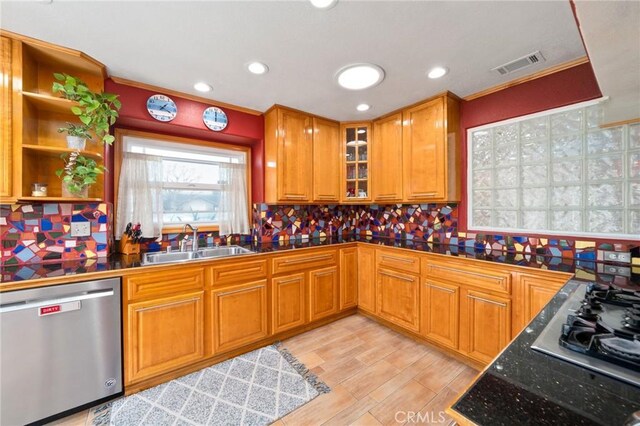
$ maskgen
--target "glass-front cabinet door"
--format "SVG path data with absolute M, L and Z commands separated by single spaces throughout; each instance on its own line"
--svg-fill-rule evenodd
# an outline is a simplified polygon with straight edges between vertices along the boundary
M 368 202 L 371 200 L 370 189 L 369 161 L 371 133 L 371 127 L 369 123 L 342 124 L 343 152 L 344 165 L 343 170 L 343 179 L 342 200 L 350 202 Z

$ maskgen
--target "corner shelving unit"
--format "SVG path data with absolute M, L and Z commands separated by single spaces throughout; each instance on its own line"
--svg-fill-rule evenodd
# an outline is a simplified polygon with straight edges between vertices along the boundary
M 371 128 L 370 123 L 349 123 L 342 125 L 343 149 L 343 157 L 344 161 L 343 172 L 343 187 L 342 201 L 353 203 L 370 202 L 371 198 L 370 191 L 369 143 L 371 136 Z
M 18 193 L 13 196 L 19 202 L 88 202 L 102 201 L 104 197 L 104 184 L 102 176 L 89 190 L 89 198 L 76 198 L 62 197 L 61 181 L 54 172 L 65 164 L 60 157 L 74 150 L 67 148 L 65 134 L 58 132 L 58 128 L 68 123 L 80 123 L 79 119 L 69 109 L 77 103 L 59 97 L 51 92 L 55 73 L 66 73 L 80 78 L 94 91 L 103 91 L 106 72 L 104 65 L 80 52 L 3 31 L 4 36 L 11 38 L 12 48 L 12 92 L 14 169 L 13 178 L 18 181 L 13 184 Z M 100 164 L 104 164 L 104 149 L 94 136 L 93 141 L 89 140 L 82 154 L 94 159 Z M 31 197 L 31 185 L 36 182 L 48 183 L 48 197 Z

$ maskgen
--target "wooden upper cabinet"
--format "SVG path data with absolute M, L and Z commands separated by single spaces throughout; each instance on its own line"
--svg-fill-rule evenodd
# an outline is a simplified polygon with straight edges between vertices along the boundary
M 402 113 L 397 113 L 378 120 L 374 122 L 371 161 L 372 191 L 373 201 L 382 203 L 399 202 L 403 201 L 402 186 L 403 167 L 402 144 Z
M 340 198 L 340 163 L 339 159 L 340 147 L 340 126 L 338 122 L 331 121 L 315 117 L 312 118 L 313 127 L 313 200 L 320 203 L 333 202 L 339 202 Z
M 12 175 L 13 171 L 12 126 L 12 64 L 11 39 L 4 37 L 0 37 L 0 54 L 1 58 L 0 69 L 0 112 L 1 116 L 0 155 L 0 201 L 4 203 L 15 201 L 13 198 L 13 182 Z
M 277 106 L 269 110 L 265 116 L 265 158 L 266 162 L 265 175 L 265 199 L 266 203 L 285 202 L 312 202 L 313 139 L 312 134 L 312 117 L 304 113 Z
M 4 197 L 7 187 L 13 187 L 11 198 L 21 201 L 53 202 L 102 201 L 104 194 L 104 176 L 100 175 L 97 182 L 89 188 L 89 199 L 62 197 L 62 184 L 54 172 L 65 165 L 60 155 L 73 151 L 67 147 L 65 134 L 58 133 L 58 129 L 68 123 L 80 124 L 79 118 L 70 111 L 75 102 L 61 98 L 59 94 L 51 93 L 55 73 L 66 73 L 84 81 L 92 91 L 103 92 L 106 73 L 104 65 L 81 52 L 9 32 L 3 30 L 2 47 L 3 74 L 2 89 L 2 139 L 9 137 L 13 140 L 10 157 L 5 157 L 7 149 L 3 141 L 1 149 L 3 160 L 3 174 L 11 173 L 12 183 L 8 186 L 4 177 L 0 183 L 0 196 Z M 104 148 L 101 143 L 88 143 L 82 155 L 93 159 L 99 164 L 104 164 Z M 48 184 L 48 197 L 31 197 L 31 185 L 36 182 Z M 5 158 L 13 158 L 12 168 L 5 168 Z M 12 93 L 11 102 L 4 102 L 9 89 Z M 12 88 L 6 88 L 6 80 L 9 75 Z M 6 126 L 9 121 L 13 122 L 10 135 Z M 11 64 L 10 72 L 5 68 L 7 59 Z M 7 114 L 7 108 L 11 108 L 11 113 Z M 10 56 L 7 51 L 10 45 Z
M 459 153 L 460 149 L 458 107 L 458 100 L 448 94 L 407 109 L 403 111 L 402 117 L 403 123 L 403 165 L 404 199 L 409 202 L 428 201 L 460 201 Z

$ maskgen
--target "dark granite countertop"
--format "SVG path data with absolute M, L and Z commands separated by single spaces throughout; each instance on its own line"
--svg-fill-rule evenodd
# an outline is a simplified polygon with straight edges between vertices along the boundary
M 621 276 L 602 273 L 600 263 L 566 258 L 537 255 L 530 255 L 483 250 L 471 247 L 463 248 L 453 245 L 380 238 L 363 238 L 354 236 L 347 238 L 334 238 L 303 240 L 298 239 L 288 244 L 239 244 L 258 254 L 332 245 L 355 242 L 364 242 L 376 245 L 395 247 L 451 256 L 474 259 L 497 263 L 574 273 L 579 278 L 601 282 L 626 284 L 638 275 Z M 72 261 L 4 266 L 0 267 L 1 283 L 14 283 L 19 281 L 44 279 L 72 275 L 87 274 L 99 272 L 120 271 L 127 269 L 143 267 L 138 255 L 129 256 L 116 254 L 105 258 L 94 258 Z
M 494 361 L 451 408 L 478 425 L 505 425 L 524 424 L 547 425 L 593 425 L 623 425 L 629 416 L 640 409 L 640 388 L 536 351 L 530 347 L 565 301 L 572 286 L 585 286 L 588 282 L 571 279 L 540 313 Z M 634 282 L 636 286 L 640 289 L 640 282 Z

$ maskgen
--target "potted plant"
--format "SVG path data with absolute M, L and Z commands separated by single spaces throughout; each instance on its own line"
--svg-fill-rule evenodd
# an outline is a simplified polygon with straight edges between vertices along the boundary
M 90 132 L 94 132 L 103 144 L 112 144 L 115 138 L 109 134 L 109 127 L 115 123 L 122 103 L 117 99 L 119 95 L 108 93 L 97 93 L 90 90 L 87 84 L 80 79 L 64 73 L 53 73 L 56 80 L 52 86 L 53 92 L 62 94 L 63 98 L 78 102 L 71 109 L 72 113 L 78 117 L 82 124 L 78 126 L 70 123 L 65 127 L 58 128 L 59 133 L 66 132 L 71 136 L 78 136 L 92 139 Z
M 53 92 L 62 94 L 63 98 L 71 100 L 78 104 L 71 107 L 71 112 L 80 119 L 81 124 L 67 123 L 66 127 L 58 128 L 59 133 L 67 132 L 67 146 L 75 151 L 61 156 L 65 164 L 64 168 L 56 170 L 56 175 L 62 179 L 62 196 L 87 198 L 89 186 L 96 183 L 98 175 L 103 173 L 107 169 L 90 158 L 84 156 L 79 152 L 85 149 L 87 139 L 92 139 L 92 134 L 96 135 L 102 144 L 112 144 L 115 138 L 109 134 L 109 127 L 115 123 L 121 104 L 116 95 L 108 93 L 97 93 L 90 90 L 87 84 L 80 79 L 64 73 L 54 73 L 55 80 L 52 86 Z
M 69 154 L 62 154 L 61 158 L 65 161 L 65 167 L 56 171 L 56 175 L 62 179 L 62 197 L 75 197 L 86 198 L 88 195 L 88 190 L 89 186 L 96 183 L 99 175 L 104 173 L 106 169 L 103 165 L 98 165 L 96 161 L 81 155 L 77 150 Z

